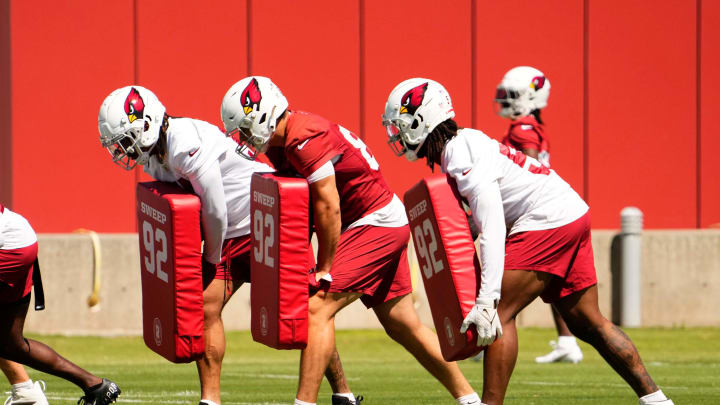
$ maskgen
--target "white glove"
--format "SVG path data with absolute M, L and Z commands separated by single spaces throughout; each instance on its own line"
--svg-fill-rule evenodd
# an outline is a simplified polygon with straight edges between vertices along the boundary
M 475 324 L 477 329 L 478 335 L 477 346 L 488 346 L 496 340 L 502 337 L 502 328 L 493 299 L 484 297 L 478 296 L 475 305 L 465 318 L 460 329 L 460 333 L 465 333 L 471 324 Z

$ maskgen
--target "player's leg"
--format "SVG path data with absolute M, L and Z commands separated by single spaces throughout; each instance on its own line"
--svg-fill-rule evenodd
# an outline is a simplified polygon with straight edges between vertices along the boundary
M 86 398 L 93 398 L 110 393 L 107 402 L 96 402 L 100 404 L 104 404 L 114 400 L 120 393 L 119 387 L 112 382 L 93 375 L 61 356 L 51 348 L 43 343 L 30 339 L 24 338 L 23 333 L 24 324 L 30 300 L 29 295 L 19 301 L 0 306 L 0 348 L 0 357 L 31 367 L 35 369 L 67 380 L 75 384 L 84 390 Z
M 567 322 L 570 329 L 574 335 L 593 346 L 610 365 L 632 388 L 636 393 L 640 397 L 656 392 L 658 388 L 647 371 L 636 348 L 629 337 L 618 327 L 605 318 L 599 311 L 597 286 L 592 286 L 584 290 L 574 293 L 559 300 L 556 305 Z
M 411 296 L 407 294 L 390 300 L 376 306 L 373 309 L 389 337 L 400 344 L 417 359 L 419 363 L 439 381 L 443 384 L 454 398 L 459 398 L 473 393 L 474 391 L 455 362 L 447 362 L 443 359 L 437 335 L 424 325 L 420 320 L 414 308 Z
M 341 293 L 320 291 L 310 298 L 308 306 L 308 342 L 306 348 L 301 352 L 299 385 L 296 399 L 308 403 L 315 403 L 322 379 L 335 352 L 335 334 L 334 319 L 337 312 L 361 296 L 359 293 Z
M 49 405 L 44 393 L 45 382 L 40 381 L 33 382 L 30 378 L 25 369 L 21 364 L 0 358 L 0 368 L 7 378 L 11 385 L 10 398 L 5 402 L 11 405 L 20 404 Z
M 205 350 L 202 358 L 196 362 L 201 386 L 201 400 L 208 400 L 220 405 L 220 379 L 222 363 L 224 357 L 226 345 L 224 326 L 221 315 L 222 309 L 242 283 L 217 278 L 212 280 L 203 293 L 204 327 Z
M 577 339 L 573 336 L 564 320 L 553 304 L 550 305 L 558 337 L 557 342 L 550 342 L 553 349 L 550 353 L 535 358 L 537 363 L 569 362 L 573 363 L 577 363 L 582 360 L 583 356 L 582 352 L 577 343 Z
M 332 390 L 332 405 L 348 405 L 361 404 L 362 396 L 356 397 L 352 392 L 347 382 L 344 372 L 339 354 L 335 346 L 325 373 L 325 376 Z
M 502 324 L 503 336 L 487 347 L 484 358 L 483 387 L 482 402 L 491 405 L 498 405 L 503 403 L 507 387 L 517 359 L 518 347 L 517 333 L 515 320 L 518 313 L 540 295 L 549 284 L 554 276 L 548 273 L 520 270 L 506 270 L 503 275 L 500 300 L 497 311 Z
M 25 382 L 31 379 L 30 378 L 25 369 L 21 364 L 4 359 L 0 358 L 0 369 L 4 373 L 10 384 L 15 384 Z

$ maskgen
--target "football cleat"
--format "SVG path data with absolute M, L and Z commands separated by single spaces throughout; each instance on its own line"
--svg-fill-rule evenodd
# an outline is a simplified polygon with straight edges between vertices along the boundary
M 32 388 L 25 388 L 13 389 L 10 393 L 10 398 L 9 396 L 3 405 L 49 405 L 44 393 L 46 386 L 44 381 L 35 381 Z
M 361 404 L 364 399 L 363 395 L 356 396 L 354 402 L 349 399 L 345 397 L 336 395 L 332 395 L 332 405 L 361 405 Z
M 577 344 L 571 345 L 567 347 L 561 346 L 556 341 L 551 341 L 550 344 L 553 349 L 551 352 L 543 356 L 536 357 L 535 361 L 542 364 L 547 363 L 561 362 L 578 363 L 584 358 L 581 350 Z
M 88 392 L 78 400 L 78 405 L 105 405 L 110 404 L 116 401 L 121 392 L 120 388 L 113 382 L 106 379 L 102 379 L 102 383 L 97 387 Z

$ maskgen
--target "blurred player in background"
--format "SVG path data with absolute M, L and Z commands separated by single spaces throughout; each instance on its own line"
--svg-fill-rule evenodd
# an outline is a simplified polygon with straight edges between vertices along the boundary
M 33 382 L 22 365 L 5 359 L 0 359 L 0 368 L 7 378 L 11 385 L 10 397 L 6 400 L 5 405 L 35 404 L 36 405 L 49 405 L 44 393 L 45 385 L 43 381 L 37 381 Z
M 638 395 L 640 404 L 672 405 L 648 374 L 635 347 L 622 330 L 603 317 L 598 308 L 597 285 L 590 236 L 589 207 L 572 188 L 553 171 L 536 160 L 491 139 L 478 130 L 457 127 L 450 96 L 441 84 L 428 79 L 415 78 L 404 81 L 393 89 L 386 104 L 383 120 L 394 152 L 412 161 L 423 157 L 432 169 L 437 164 L 457 182 L 458 191 L 470 206 L 473 218 L 482 233 L 480 238 L 481 282 L 475 305 L 462 324 L 461 333 L 474 324 L 478 332 L 478 345 L 488 345 L 484 359 L 483 403 L 490 405 L 501 405 L 516 361 L 518 346 L 515 318 L 520 311 L 539 296 L 556 305 L 574 334 L 595 347 L 603 357 L 626 381 Z
M 403 204 L 387 185 L 371 152 L 362 141 L 348 130 L 317 115 L 288 109 L 288 101 L 270 79 L 254 75 L 241 80 L 231 87 L 223 99 L 222 116 L 228 135 L 239 139 L 238 153 L 250 159 L 265 152 L 278 170 L 291 169 L 308 180 L 318 246 L 317 268 L 308 282 L 318 290 L 309 300 L 308 345 L 301 353 L 299 385 L 295 405 L 310 405 L 316 402 L 323 371 L 328 366 L 335 343 L 334 319 L 337 312 L 357 299 L 373 310 L 390 337 L 405 347 L 434 376 L 438 379 L 460 404 L 479 404 L 479 399 L 455 364 L 443 361 L 437 336 L 420 322 L 413 306 L 410 272 L 406 254 L 409 237 L 409 228 Z
M 200 197 L 202 204 L 201 221 L 204 240 L 203 261 L 203 288 L 205 353 L 197 363 L 201 389 L 201 405 L 220 405 L 220 384 L 221 368 L 226 346 L 223 322 L 221 315 L 224 306 L 243 283 L 250 282 L 250 183 L 253 172 L 272 172 L 272 168 L 262 163 L 244 160 L 234 152 L 237 145 L 215 126 L 203 121 L 169 116 L 160 100 L 148 89 L 138 86 L 127 86 L 112 92 L 104 101 L 99 111 L 98 122 L 101 145 L 108 149 L 114 162 L 128 171 L 140 164 L 146 173 L 160 181 L 177 182 L 189 188 Z M 335 392 L 350 393 L 342 373 L 339 357 L 335 354 L 334 369 L 328 372 L 328 378 Z
M 503 78 L 497 88 L 495 99 L 498 115 L 511 120 L 510 126 L 506 135 L 501 142 L 505 145 L 511 147 L 537 160 L 545 166 L 550 167 L 549 143 L 541 116 L 541 110 L 547 106 L 550 90 L 550 82 L 540 70 L 526 66 L 519 66 L 508 71 Z M 551 304 L 552 312 L 558 335 L 558 340 L 549 342 L 553 349 L 549 354 L 535 358 L 537 363 L 567 362 L 576 363 L 582 360 L 583 354 L 575 338 L 555 307 Z
M 33 273 L 38 251 L 37 237 L 33 229 L 25 218 L 0 204 L 0 358 L 7 359 L 0 362 L 3 371 L 13 386 L 11 394 L 5 404 L 44 404 L 48 403 L 38 382 L 33 383 L 21 365 L 22 364 L 69 381 L 80 387 L 84 392 L 78 403 L 88 405 L 103 405 L 115 402 L 121 391 L 114 382 L 97 377 L 64 358 L 46 344 L 23 337 L 24 324 L 30 301 L 30 292 L 33 285 Z

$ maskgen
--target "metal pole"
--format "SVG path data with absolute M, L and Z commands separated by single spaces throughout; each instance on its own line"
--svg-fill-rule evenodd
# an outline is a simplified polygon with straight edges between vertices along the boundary
M 621 226 L 622 246 L 620 296 L 620 325 L 630 327 L 640 327 L 642 323 L 642 284 L 641 280 L 642 260 L 642 241 L 641 237 L 643 224 L 643 214 L 641 210 L 635 207 L 625 207 L 621 212 Z

